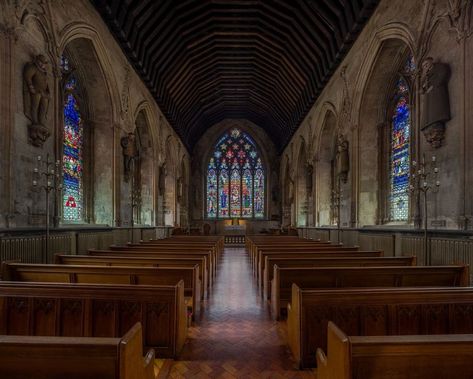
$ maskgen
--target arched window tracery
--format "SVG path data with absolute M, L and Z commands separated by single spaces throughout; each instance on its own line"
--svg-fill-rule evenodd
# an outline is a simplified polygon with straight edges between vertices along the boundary
M 210 158 L 207 169 L 206 192 L 207 196 L 206 215 L 208 219 L 243 218 L 265 218 L 265 170 L 256 145 L 252 138 L 246 133 L 237 128 L 233 128 L 224 134 L 218 141 Z
M 65 76 L 65 80 L 63 86 L 63 136 L 62 175 L 63 179 L 62 202 L 62 217 L 64 222 L 80 222 L 84 220 L 84 199 L 83 176 L 83 155 L 84 127 L 82 115 L 79 102 L 79 91 L 77 79 L 71 69 L 69 61 L 64 55 L 61 59 L 61 67 Z
M 396 83 L 392 105 L 390 125 L 389 187 L 388 202 L 389 217 L 390 221 L 408 221 L 409 217 L 409 194 L 408 192 L 409 184 L 411 137 L 411 123 L 410 92 L 408 83 L 406 77 L 415 70 L 415 64 L 411 56 L 406 60 L 403 70 L 403 75 L 400 75 Z

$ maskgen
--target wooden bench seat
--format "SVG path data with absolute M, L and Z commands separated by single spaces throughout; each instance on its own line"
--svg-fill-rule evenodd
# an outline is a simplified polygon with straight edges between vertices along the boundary
M 148 351 L 144 359 L 142 353 L 141 323 L 137 323 L 121 338 L 69 337 L 10 336 L 0 335 L 0 377 L 7 379 L 23 379 L 27 378 L 46 379 L 87 379 L 91 378 L 110 379 L 155 379 L 154 366 L 154 350 Z
M 197 265 L 193 267 L 143 267 L 121 266 L 109 267 L 103 266 L 62 265 L 48 264 L 32 264 L 10 263 L 3 262 L 2 267 L 2 278 L 7 281 L 38 282 L 79 283 L 95 283 L 141 285 L 173 285 L 182 280 L 184 281 L 184 294 L 186 298 L 186 303 L 195 317 L 200 311 L 201 287 Z
M 280 257 L 309 257 L 317 255 L 321 257 L 360 257 L 383 257 L 383 251 L 360 251 L 356 249 L 348 248 L 320 248 L 322 249 L 298 250 L 274 250 L 270 249 L 266 250 L 262 250 L 258 252 L 258 263 L 256 277 L 258 279 L 263 277 L 265 267 L 265 260 L 267 256 Z
M 306 251 L 310 252 L 322 250 L 356 251 L 360 249 L 357 247 L 349 247 L 327 243 L 319 243 L 315 244 L 294 244 L 262 245 L 257 245 L 250 255 L 251 263 L 255 270 L 259 268 L 261 263 L 260 262 L 262 252 L 270 251 L 291 252 L 299 252 Z
M 55 264 L 79 265 L 100 266 L 127 266 L 150 267 L 193 267 L 198 265 L 199 274 L 199 278 L 201 282 L 201 300 L 203 300 L 207 290 L 208 274 L 205 268 L 205 258 L 201 258 L 195 257 L 191 258 L 173 257 L 158 258 L 148 257 L 112 256 L 105 256 L 77 255 L 55 254 Z
M 181 281 L 174 285 L 162 286 L 142 286 L 95 284 L 35 283 L 13 282 L 0 282 L 0 335 L 68 336 L 77 337 L 122 337 L 137 321 L 142 324 L 144 347 L 155 349 L 157 357 L 176 358 L 183 346 L 187 335 L 187 318 L 184 300 L 184 283 Z
M 343 332 L 334 323 L 329 323 L 328 330 L 328 355 L 319 349 L 317 353 L 317 379 L 402 379 L 406 378 L 427 379 L 469 379 L 473 378 L 473 334 L 413 336 L 367 336 L 363 337 L 353 336 Z
M 154 240 L 144 241 L 142 242 L 149 242 L 153 243 L 155 241 L 171 241 L 177 243 L 189 242 L 206 243 L 214 245 L 217 249 L 219 253 L 223 253 L 224 245 L 225 247 L 224 240 L 224 236 L 217 235 L 213 236 L 202 236 L 180 235 L 176 235 L 165 239 Z
M 293 284 L 291 302 L 288 306 L 288 317 L 287 321 L 289 345 L 296 361 L 300 367 L 315 367 L 315 354 L 317 347 L 326 350 L 327 330 L 327 322 L 332 320 L 350 335 L 396 335 L 473 333 L 473 287 L 399 288 L 375 288 L 303 289 Z
M 163 247 L 151 245 L 141 245 L 137 246 L 110 246 L 109 251 L 132 252 L 136 254 L 139 253 L 140 255 L 147 254 L 154 254 L 158 253 L 162 255 L 163 254 L 178 256 L 190 254 L 197 256 L 205 256 L 207 259 L 207 268 L 211 278 L 215 278 L 216 274 L 216 261 L 217 263 L 216 254 L 214 251 L 197 248 L 186 248 L 173 246 L 169 246 Z
M 455 287 L 465 287 L 469 285 L 469 271 L 468 266 L 391 267 L 319 267 L 281 268 L 275 265 L 273 271 L 273 279 L 271 285 L 271 312 L 274 319 L 280 319 L 283 315 L 291 296 L 292 284 L 294 283 L 305 289 L 352 287 L 418 287 L 422 286 Z
M 199 241 L 192 241 L 185 239 L 179 238 L 171 239 L 157 240 L 141 241 L 137 244 L 133 244 L 129 243 L 128 246 L 150 246 L 165 247 L 172 246 L 170 247 L 192 248 L 196 248 L 206 250 L 211 250 L 215 252 L 218 258 L 223 252 L 223 245 L 217 244 L 213 242 Z
M 282 257 L 269 255 L 265 256 L 265 266 L 260 286 L 262 287 L 264 299 L 270 299 L 270 283 L 273 277 L 274 264 L 281 268 L 292 267 L 364 267 L 387 266 L 416 266 L 416 257 L 342 257 L 319 257 L 315 254 L 310 256 L 298 256 L 295 254 L 290 257 Z
M 198 258 L 203 259 L 204 266 L 207 273 L 207 283 L 208 287 L 212 287 L 214 277 L 212 273 L 213 270 L 208 251 L 199 253 L 195 252 L 190 253 L 178 251 L 136 250 L 129 248 L 127 249 L 99 250 L 97 249 L 89 249 L 86 255 L 103 257 L 108 256 L 137 257 L 152 258 Z

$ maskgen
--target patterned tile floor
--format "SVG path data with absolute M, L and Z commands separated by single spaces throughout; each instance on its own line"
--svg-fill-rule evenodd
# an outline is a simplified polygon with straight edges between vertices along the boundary
M 188 340 L 178 360 L 173 362 L 169 370 L 169 378 L 315 378 L 314 371 L 302 371 L 295 369 L 287 343 L 285 324 L 272 321 L 269 316 L 268 307 L 258 294 L 255 282 L 252 276 L 247 254 L 243 248 L 226 248 L 220 262 L 217 279 L 212 289 L 209 299 L 204 302 L 201 316 L 189 330 Z

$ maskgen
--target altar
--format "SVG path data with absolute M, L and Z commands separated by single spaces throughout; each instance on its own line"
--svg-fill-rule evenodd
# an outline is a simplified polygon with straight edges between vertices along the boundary
M 233 220 L 231 220 L 231 224 L 226 224 L 224 227 L 225 244 L 232 245 L 241 245 L 245 243 L 246 227 L 246 222 L 236 219 Z

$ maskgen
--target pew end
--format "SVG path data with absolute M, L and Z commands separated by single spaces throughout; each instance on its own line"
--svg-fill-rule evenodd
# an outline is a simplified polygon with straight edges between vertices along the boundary
M 42 379 L 79 379 L 90 378 L 113 379 L 156 379 L 154 368 L 154 350 L 149 350 L 144 358 L 142 347 L 142 329 L 140 323 L 136 323 L 122 338 L 72 337 L 34 336 L 19 335 L 11 336 L 0 336 L 0 377 L 11 379 L 35 378 Z
M 142 328 L 141 323 L 138 322 L 124 335 L 120 342 L 119 351 L 120 349 L 120 355 L 124 358 L 120 360 L 120 372 L 124 379 L 155 378 L 154 367 L 155 352 L 152 348 L 148 350 L 144 358 L 143 357 L 143 347 Z M 142 365 L 136 364 L 142 360 Z

